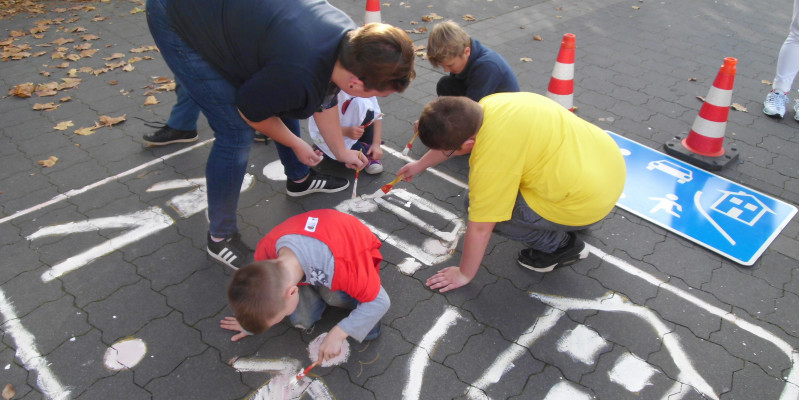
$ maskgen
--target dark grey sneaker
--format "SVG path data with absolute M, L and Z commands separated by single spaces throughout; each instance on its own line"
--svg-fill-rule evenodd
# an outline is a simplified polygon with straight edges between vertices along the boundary
M 189 131 L 173 129 L 167 125 L 165 125 L 153 133 L 143 136 L 143 139 L 148 146 L 159 146 L 177 143 L 184 143 L 193 142 L 198 140 L 198 134 L 196 130 L 191 130 Z
M 349 186 L 349 181 L 345 179 L 317 173 L 314 169 L 310 169 L 309 175 L 305 181 L 298 183 L 293 182 L 291 179 L 287 179 L 287 195 L 295 197 L 302 196 L 317 192 L 332 193 L 341 191 L 345 189 Z
M 589 251 L 586 247 L 584 242 L 573 232 L 568 232 L 569 240 L 565 246 L 558 249 L 552 253 L 546 253 L 529 248 L 521 251 L 518 258 L 518 263 L 523 267 L 538 272 L 549 272 L 556 268 L 571 264 L 581 259 L 588 257 Z
M 211 237 L 210 233 L 208 233 L 207 240 L 207 250 L 209 257 L 236 270 L 252 262 L 253 250 L 243 242 L 241 240 L 241 235 L 237 233 L 230 237 L 218 242 L 214 242 Z

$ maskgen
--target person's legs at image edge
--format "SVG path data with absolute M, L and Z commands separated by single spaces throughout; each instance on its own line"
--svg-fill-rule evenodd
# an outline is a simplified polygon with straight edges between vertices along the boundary
M 349 181 L 345 179 L 330 176 L 318 173 L 301 162 L 292 149 L 282 144 L 276 142 L 276 147 L 287 178 L 287 194 L 294 197 L 301 196 L 317 192 L 331 193 L 340 191 L 349 186 Z M 281 118 L 288 129 L 298 137 L 301 137 L 299 120 L 287 118 Z

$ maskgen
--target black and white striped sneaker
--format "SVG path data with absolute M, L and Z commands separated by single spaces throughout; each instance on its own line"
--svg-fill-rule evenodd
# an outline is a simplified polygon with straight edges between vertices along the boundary
M 295 197 L 302 196 L 317 192 L 334 193 L 346 189 L 349 185 L 349 181 L 345 179 L 317 173 L 314 169 L 310 169 L 309 175 L 305 181 L 298 183 L 293 182 L 291 179 L 287 179 L 287 195 Z
M 245 243 L 241 241 L 241 235 L 237 233 L 230 237 L 218 242 L 213 241 L 209 232 L 207 239 L 207 251 L 209 256 L 215 260 L 228 266 L 234 269 L 238 269 L 252 262 L 252 256 L 253 250 L 248 247 Z

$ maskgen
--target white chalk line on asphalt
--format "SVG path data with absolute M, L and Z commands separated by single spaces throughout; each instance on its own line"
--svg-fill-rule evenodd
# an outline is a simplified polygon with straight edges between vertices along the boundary
M 79 189 L 74 189 L 62 194 L 57 195 L 45 202 L 23 210 L 18 211 L 11 215 L 0 219 L 0 224 L 4 223 L 33 212 L 76 196 L 103 185 L 134 173 L 182 154 L 203 146 L 213 141 L 215 139 L 209 139 L 191 146 L 163 156 L 113 176 L 108 177 Z

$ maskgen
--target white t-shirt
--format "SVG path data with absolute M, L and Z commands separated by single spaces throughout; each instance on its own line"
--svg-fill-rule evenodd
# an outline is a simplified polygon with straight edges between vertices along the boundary
M 341 127 L 361 126 L 368 111 L 373 109 L 373 115 L 376 116 L 382 114 L 376 97 L 364 98 L 355 97 L 348 94 L 341 90 L 338 95 L 338 107 Z M 308 119 L 308 128 L 310 136 L 315 145 L 329 157 L 335 160 L 333 153 L 325 142 L 313 117 Z M 345 148 L 350 149 L 355 144 L 357 140 L 345 136 L 344 139 Z M 344 112 L 342 112 L 344 105 L 350 100 Z

